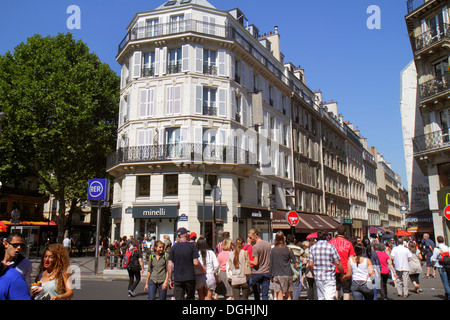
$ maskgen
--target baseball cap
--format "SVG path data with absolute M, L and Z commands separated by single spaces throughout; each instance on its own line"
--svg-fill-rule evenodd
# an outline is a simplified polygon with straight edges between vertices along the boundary
M 177 234 L 180 235 L 187 234 L 188 232 L 188 230 L 186 228 L 182 227 L 177 230 Z
M 190 234 L 190 238 L 196 238 L 197 236 L 198 235 L 194 232 L 191 232 Z

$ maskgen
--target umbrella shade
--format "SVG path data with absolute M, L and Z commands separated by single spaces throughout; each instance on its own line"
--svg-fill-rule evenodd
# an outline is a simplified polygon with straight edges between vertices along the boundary
M 0 232 L 7 232 L 7 225 L 0 221 Z
M 317 232 L 313 233 L 312 233 L 308 235 L 306 239 L 317 239 Z
M 411 236 L 411 233 L 408 232 L 403 230 L 399 230 L 396 232 L 397 236 Z

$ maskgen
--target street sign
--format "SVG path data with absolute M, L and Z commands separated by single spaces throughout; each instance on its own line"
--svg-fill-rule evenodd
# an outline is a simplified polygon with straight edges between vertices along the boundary
M 88 200 L 109 200 L 109 180 L 107 179 L 89 179 L 88 184 Z
M 447 220 L 450 220 L 450 205 L 449 205 L 445 207 L 443 212 L 445 217 L 446 217 Z
M 297 226 L 300 221 L 300 219 L 298 213 L 294 211 L 291 211 L 287 213 L 286 216 L 287 223 L 292 227 L 293 227 Z

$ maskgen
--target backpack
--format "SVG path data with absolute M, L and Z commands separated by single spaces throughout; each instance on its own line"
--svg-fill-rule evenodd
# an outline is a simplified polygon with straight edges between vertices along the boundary
M 167 252 L 164 252 L 162 256 L 166 262 L 168 260 L 168 256 Z M 155 256 L 155 254 L 151 254 L 149 258 L 149 264 L 151 264 L 153 259 Z
M 441 252 L 439 256 L 439 260 L 438 261 L 441 266 L 446 267 L 450 267 L 450 259 L 449 252 Z
M 136 249 L 129 250 L 126 252 L 123 258 L 123 267 L 126 268 L 130 265 L 132 259 L 132 255 L 135 251 L 139 250 L 135 248 Z

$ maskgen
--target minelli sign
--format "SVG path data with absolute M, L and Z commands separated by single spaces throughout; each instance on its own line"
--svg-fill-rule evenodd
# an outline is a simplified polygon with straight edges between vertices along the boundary
M 155 218 L 177 218 L 178 216 L 178 207 L 176 206 L 134 206 L 133 209 L 133 218 L 150 218 L 148 219 Z

